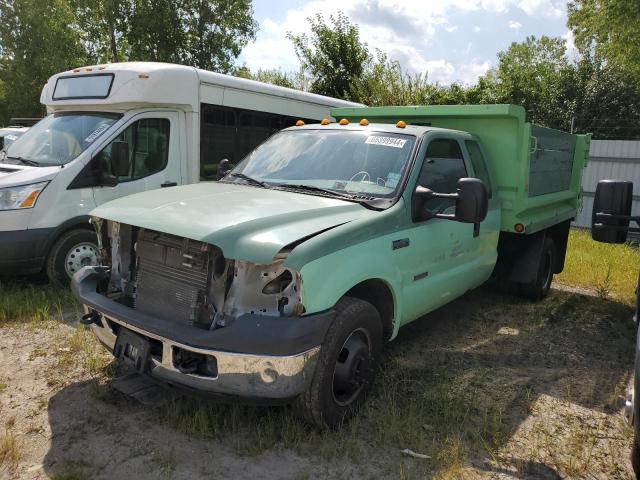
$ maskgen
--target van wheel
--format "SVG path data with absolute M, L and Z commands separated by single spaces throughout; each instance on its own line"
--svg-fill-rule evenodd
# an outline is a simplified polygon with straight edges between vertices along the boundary
M 326 335 L 320 350 L 313 378 L 307 391 L 298 397 L 294 406 L 301 416 L 310 424 L 320 429 L 337 427 L 350 418 L 363 403 L 372 387 L 380 360 L 382 345 L 382 323 L 378 311 L 368 302 L 350 297 L 343 297 L 335 307 L 336 316 Z
M 46 273 L 50 281 L 54 283 L 68 284 L 72 276 L 80 269 L 85 266 L 97 265 L 99 254 L 97 243 L 96 234 L 90 230 L 84 229 L 75 229 L 67 232 L 57 239 L 52 247 L 46 263 Z
M 553 268 L 555 256 L 555 247 L 553 241 L 549 238 L 545 238 L 539 263 L 536 278 L 530 283 L 524 284 L 520 284 L 520 293 L 525 297 L 533 301 L 537 301 L 547 296 L 553 279 Z

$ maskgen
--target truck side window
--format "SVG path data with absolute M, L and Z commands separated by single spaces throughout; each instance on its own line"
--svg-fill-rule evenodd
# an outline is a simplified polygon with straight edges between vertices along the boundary
M 488 198 L 491 198 L 492 191 L 491 190 L 491 180 L 486 166 L 486 162 L 479 145 L 475 140 L 466 140 L 465 145 L 469 153 L 471 162 L 475 173 L 475 177 L 483 181 L 483 182 L 487 188 Z
M 463 155 L 460 146 L 456 140 L 450 139 L 434 139 L 429 144 L 419 177 L 418 184 L 438 193 L 455 193 L 459 179 L 467 176 Z M 454 213 L 455 203 L 453 199 L 434 198 L 425 202 L 425 209 L 435 213 Z
M 170 121 L 166 119 L 143 119 L 133 123 L 113 141 L 126 141 L 129 145 L 130 170 L 128 175 L 119 177 L 119 182 L 131 181 L 145 177 L 161 171 L 165 168 L 168 162 L 170 127 Z M 98 162 L 100 170 L 110 174 L 111 142 L 97 156 L 94 161 Z

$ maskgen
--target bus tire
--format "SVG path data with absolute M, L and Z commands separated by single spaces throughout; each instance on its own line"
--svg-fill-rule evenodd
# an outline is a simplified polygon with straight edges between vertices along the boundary
M 77 228 L 66 232 L 55 241 L 51 249 L 45 265 L 46 274 L 50 282 L 64 285 L 68 285 L 74 273 L 84 266 L 93 265 L 97 265 L 99 255 L 96 234 L 92 231 L 87 229 Z
M 349 419 L 362 405 L 371 389 L 379 366 L 382 347 L 383 332 L 380 315 L 373 305 L 365 301 L 350 297 L 344 297 L 335 305 L 336 317 L 328 330 L 320 350 L 313 377 L 307 390 L 297 398 L 294 407 L 300 416 L 309 424 L 319 429 L 336 428 Z

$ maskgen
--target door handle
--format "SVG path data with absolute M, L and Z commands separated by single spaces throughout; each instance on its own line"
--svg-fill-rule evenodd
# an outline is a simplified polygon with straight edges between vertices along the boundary
M 177 182 L 172 182 L 168 181 L 161 184 L 161 186 L 162 188 L 169 187 L 177 186 Z

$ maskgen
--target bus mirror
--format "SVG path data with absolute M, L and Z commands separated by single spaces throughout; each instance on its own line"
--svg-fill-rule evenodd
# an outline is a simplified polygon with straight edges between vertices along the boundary
M 231 166 L 229 160 L 225 158 L 221 160 L 218 164 L 217 169 L 217 180 L 221 179 L 228 174 L 231 169 Z
M 488 205 L 488 196 L 486 187 L 481 180 L 474 178 L 462 178 L 458 181 L 457 188 L 458 190 L 456 202 L 455 219 L 460 222 L 477 224 L 483 221 L 487 215 Z
M 606 243 L 625 243 L 627 236 L 631 212 L 632 201 L 633 185 L 631 181 L 606 180 L 601 180 L 597 185 L 592 212 L 592 238 L 596 241 Z
M 116 177 L 127 176 L 129 175 L 130 164 L 129 157 L 129 146 L 127 142 L 119 141 L 114 141 L 111 145 L 111 174 Z

